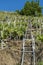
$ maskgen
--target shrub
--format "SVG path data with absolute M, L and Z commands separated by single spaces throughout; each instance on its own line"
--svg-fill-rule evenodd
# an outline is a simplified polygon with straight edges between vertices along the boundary
M 20 13 L 21 15 L 25 15 L 29 16 L 27 15 L 39 16 L 41 15 L 41 9 L 39 5 L 38 4 L 38 3 L 32 1 L 32 2 L 27 1 L 22 9 L 21 9 Z

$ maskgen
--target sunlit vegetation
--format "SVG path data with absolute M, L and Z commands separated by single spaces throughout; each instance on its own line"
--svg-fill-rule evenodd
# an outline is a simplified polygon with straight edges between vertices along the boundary
M 5 39 L 10 37 L 13 38 L 11 37 L 15 38 L 17 36 L 21 38 L 21 36 L 22 38 L 26 30 L 27 26 L 27 22 L 22 21 L 20 22 L 16 21 L 18 22 L 4 22 L 2 23 L 1 21 L 0 26 L 0 30 L 1 36 L 0 37 L 1 39 Z
M 18 11 L 16 11 L 22 15 L 23 15 L 30 16 L 28 15 L 33 16 L 41 16 L 42 15 L 41 10 L 41 9 L 40 5 L 36 2 L 32 1 L 32 2 L 27 1 L 24 6 L 21 10 L 20 13 L 18 9 Z
M 43 35 L 38 35 L 37 38 L 39 40 L 42 42 L 43 42 Z

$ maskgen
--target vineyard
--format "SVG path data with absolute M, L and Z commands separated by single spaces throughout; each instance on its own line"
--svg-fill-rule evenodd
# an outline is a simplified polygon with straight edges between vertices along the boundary
M 35 39 L 35 44 L 36 46 L 35 47 L 36 59 L 35 63 L 38 65 L 43 65 L 43 17 L 38 17 L 24 16 L 19 15 L 16 13 L 4 13 L 0 15 L 0 65 L 22 65 L 20 63 L 21 58 L 21 54 L 20 51 L 23 44 L 23 38 L 28 39 L 26 42 L 26 45 L 29 46 L 30 46 L 32 42 L 30 41 L 32 40 L 29 40 L 31 36 L 30 34 L 32 31 L 32 34 Z M 29 62 L 31 63 L 32 59 L 30 62 L 29 60 L 28 57 L 29 59 L 31 54 L 30 53 L 29 58 L 28 56 L 28 52 L 25 59 L 24 65 L 30 65 Z M 28 27 L 30 26 L 30 22 L 29 24 L 30 21 L 32 25 L 32 28 Z M 9 57 L 8 59 L 6 55 L 7 55 L 7 53 Z M 31 31 L 30 32 L 30 33 L 27 32 Z M 33 64 L 34 63 L 30 64 L 33 65 Z M 3 57 L 5 56 L 6 58 Z M 2 57 L 2 62 L 1 60 Z M 29 50 L 28 48 L 27 50 Z M 10 63 L 11 60 L 11 64 Z M 5 55 L 4 54 L 5 52 Z
M 7 40 L 7 39 L 23 39 L 23 37 L 25 33 L 26 32 L 27 26 L 28 25 L 28 21 L 29 19 L 28 18 L 25 20 L 25 17 L 18 17 L 18 16 L 17 17 L 14 17 L 14 21 L 11 21 L 9 18 L 6 21 L 0 21 L 0 38 L 2 40 L 6 39 Z M 32 27 L 33 29 L 36 29 L 36 32 L 37 30 L 40 30 L 38 31 L 39 33 L 38 33 L 38 37 L 37 38 L 39 37 L 42 38 L 42 41 L 43 41 L 43 34 L 40 37 L 39 34 L 41 34 L 41 30 L 40 29 L 42 29 L 43 30 L 43 25 L 42 24 L 43 24 L 43 20 L 41 20 L 41 18 L 38 20 L 38 17 L 35 18 L 32 18 L 30 17 L 32 22 Z M 40 32 L 39 31 L 40 31 Z M 42 31 L 43 32 L 43 31 Z M 33 33 L 34 33 L 34 32 Z M 37 33 L 36 34 L 37 34 Z

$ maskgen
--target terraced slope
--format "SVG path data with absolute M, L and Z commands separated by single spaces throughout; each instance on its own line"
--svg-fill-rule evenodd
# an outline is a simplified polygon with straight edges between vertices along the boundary
M 9 21 L 11 24 L 12 29 L 10 27 L 8 27 L 8 25 L 7 26 L 8 28 L 10 28 L 10 30 L 6 30 L 9 31 L 9 35 L 7 35 L 8 37 L 6 37 L 6 39 L 9 39 L 7 42 L 7 43 L 5 42 L 5 38 L 2 37 L 2 38 L 0 38 L 1 39 L 4 40 L 4 42 L 6 43 L 7 47 L 2 50 L 0 50 L 0 65 L 19 65 L 21 61 L 21 52 L 20 52 L 22 47 L 22 41 L 20 41 L 20 39 L 18 41 L 16 41 L 14 39 L 9 39 L 9 35 L 10 35 L 10 33 L 12 33 L 12 30 L 14 32 L 15 29 L 14 28 L 18 28 L 18 30 L 16 29 L 16 32 L 18 32 L 19 35 L 21 34 L 21 32 L 19 33 L 18 31 L 20 31 L 20 27 L 23 27 L 26 21 L 26 26 L 28 24 L 28 19 L 30 19 L 32 21 L 32 25 L 33 27 L 31 28 L 36 29 L 36 23 L 38 25 L 38 29 L 39 31 L 38 31 L 38 34 L 40 34 L 39 26 L 40 26 L 40 22 L 42 22 L 43 23 L 43 17 L 30 17 L 30 16 L 27 17 L 27 16 L 22 16 L 16 13 L 12 13 L 10 12 L 8 13 L 8 12 L 0 12 L 0 23 L 1 25 L 0 25 L 0 31 L 2 31 L 3 30 L 3 25 L 5 25 L 6 26 L 5 24 L 7 23 L 8 24 Z M 42 61 L 43 62 L 43 41 L 40 43 L 40 41 L 36 41 L 36 59 L 37 61 Z M 25 54 L 27 56 L 25 57 L 24 65 L 30 65 L 31 62 L 31 57 L 30 56 L 31 56 L 31 54 Z M 28 45 L 31 46 L 31 42 L 27 41 L 26 44 L 28 46 Z M 17 25 L 14 27 L 12 26 L 12 23 L 14 23 L 13 25 L 15 25 L 15 20 Z M 24 32 L 24 30 L 26 31 L 27 27 L 26 27 L 26 29 L 22 28 L 23 30 L 22 30 Z M 37 34 L 37 31 L 34 32 L 34 35 L 36 35 Z M 42 33 L 43 33 L 43 26 L 42 26 Z M 16 37 L 14 35 L 11 35 L 14 36 L 14 38 Z M 22 24 L 22 26 L 20 26 L 20 24 Z M 19 24 L 19 27 L 17 27 L 18 25 Z M 3 25 L 1 23 L 3 22 Z M 4 29 L 7 28 L 5 27 Z M 37 23 L 37 21 L 39 22 Z M 24 34 L 23 32 L 22 34 Z M 1 28 L 2 25 L 2 28 Z M 17 24 L 17 23 L 19 23 Z M 14 34 L 16 34 L 14 33 Z M 36 39 L 37 40 L 37 38 Z M 22 22 L 22 23 L 21 22 Z M 13 30 L 14 29 L 14 30 Z M 5 34 L 5 33 L 4 33 Z M 1 37 L 1 36 L 0 37 Z M 28 49 L 29 50 L 29 49 Z M 38 63 L 37 63 L 38 64 Z

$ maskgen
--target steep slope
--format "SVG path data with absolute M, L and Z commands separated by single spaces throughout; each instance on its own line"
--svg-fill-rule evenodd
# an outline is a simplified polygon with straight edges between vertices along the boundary
M 21 54 L 22 46 L 23 42 L 19 40 L 15 41 L 16 40 L 10 40 L 6 43 L 7 47 L 2 50 L 0 48 L 0 65 L 20 65 L 21 61 L 21 60 L 22 54 L 21 56 L 22 52 Z M 41 19 L 43 23 L 43 17 L 36 17 L 26 16 L 22 16 L 16 13 L 12 12 L 13 13 L 9 12 L 0 12 L 0 23 L 1 21 L 6 22 L 7 20 L 11 21 L 11 22 L 16 20 L 16 22 L 21 22 L 21 21 L 25 23 L 26 22 L 28 22 L 28 19 L 31 19 L 32 22 L 36 22 L 34 23 L 33 24 L 33 28 L 36 28 L 36 25 L 37 19 L 40 23 Z M 43 62 L 43 41 L 41 45 L 40 42 L 40 40 L 39 42 L 36 42 L 36 59 L 37 61 L 35 62 L 42 60 Z M 29 53 L 25 54 L 25 56 L 24 65 L 30 65 L 31 61 L 31 58 L 33 56 Z M 27 41 L 26 44 L 27 46 L 31 46 L 31 42 Z M 36 32 L 33 33 L 36 35 Z M 32 49 L 28 49 L 26 50 L 30 50 Z M 39 31 L 38 33 L 40 33 Z M 39 24 L 38 23 L 38 25 L 39 25 Z M 42 33 L 43 33 L 43 32 L 42 31 Z

